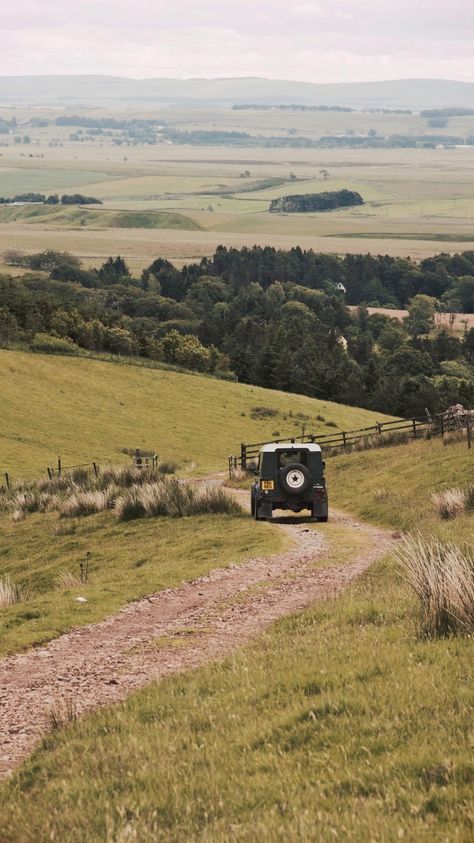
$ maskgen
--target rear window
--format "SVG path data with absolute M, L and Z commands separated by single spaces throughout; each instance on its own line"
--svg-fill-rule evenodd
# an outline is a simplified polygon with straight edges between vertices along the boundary
M 282 451 L 278 452 L 278 463 L 279 467 L 284 467 L 291 463 L 300 463 L 306 465 L 308 452 L 306 451 L 298 451 L 293 450 L 289 451 Z

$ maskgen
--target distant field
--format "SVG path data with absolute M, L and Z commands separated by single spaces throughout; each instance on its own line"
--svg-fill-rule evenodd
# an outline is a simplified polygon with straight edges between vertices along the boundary
M 294 245 L 337 253 L 372 252 L 421 258 L 438 251 L 460 251 L 474 240 L 474 149 L 339 149 L 212 147 L 164 144 L 116 147 L 105 136 L 78 142 L 68 140 L 73 128 L 54 126 L 30 130 L 31 144 L 14 144 L 9 135 L 0 149 L 0 196 L 28 191 L 85 193 L 102 199 L 101 216 L 90 217 L 75 209 L 76 216 L 56 213 L 33 220 L 0 212 L 0 254 L 12 246 L 29 252 L 44 248 L 61 248 L 77 253 L 89 266 L 116 252 L 123 252 L 137 271 L 159 255 L 180 263 L 211 254 L 220 242 L 234 246 L 268 244 L 285 249 Z M 348 132 L 431 133 L 426 120 L 416 115 L 359 114 L 304 112 L 205 110 L 160 109 L 139 116 L 155 116 L 183 131 L 200 130 L 244 131 L 254 135 L 286 134 L 310 138 Z M 289 193 L 304 193 L 343 188 L 359 191 L 366 202 L 363 206 L 318 214 L 292 215 L 268 214 L 270 200 Z M 474 128 L 474 119 L 468 117 L 451 119 L 448 126 L 435 133 L 467 136 Z M 33 114 L 23 109 L 15 113 L 20 124 Z M 120 116 L 120 112 L 97 110 L 95 116 Z M 46 108 L 40 113 L 50 118 L 58 114 Z M 126 241 L 115 226 L 128 228 Z M 0 108 L 0 116 L 10 117 L 13 112 Z M 154 234 L 158 228 L 168 229 L 161 238 Z M 328 170 L 326 181 L 320 171 Z
M 474 314 L 468 314 L 460 313 L 454 314 L 452 319 L 450 314 L 446 313 L 437 313 L 435 317 L 437 326 L 444 326 L 452 328 L 455 332 L 462 332 L 466 328 L 474 328 Z M 402 320 L 408 316 L 408 310 L 385 308 L 367 307 L 369 314 L 379 313 L 387 316 L 391 318 Z M 357 310 L 357 306 L 350 306 L 349 309 L 353 311 Z
M 39 475 L 61 454 L 64 465 L 106 460 L 120 462 L 129 461 L 121 449 L 138 447 L 156 450 L 161 456 L 175 459 L 182 465 L 193 463 L 198 471 L 225 468 L 228 455 L 235 452 L 241 441 L 254 442 L 274 436 L 289 436 L 298 432 L 302 424 L 321 433 L 370 425 L 383 418 L 382 414 L 320 400 L 199 376 L 75 358 L 53 357 L 0 350 L 0 393 L 2 397 L 2 428 L 0 434 L 0 472 L 8 471 L 14 476 Z M 274 417 L 253 418 L 253 408 L 269 408 L 275 411 Z

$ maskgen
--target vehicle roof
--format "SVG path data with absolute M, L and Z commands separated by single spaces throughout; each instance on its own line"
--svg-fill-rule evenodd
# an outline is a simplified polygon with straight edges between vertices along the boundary
M 292 442 L 285 443 L 271 443 L 263 445 L 260 450 L 260 453 L 275 453 L 276 451 L 283 450 L 287 451 L 292 450 L 299 451 L 303 449 L 312 452 L 321 452 L 321 447 L 315 443 L 290 443 Z

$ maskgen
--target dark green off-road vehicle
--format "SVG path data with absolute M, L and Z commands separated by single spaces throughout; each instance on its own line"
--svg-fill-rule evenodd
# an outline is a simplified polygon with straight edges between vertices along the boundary
M 320 446 L 316 444 L 286 443 L 264 445 L 260 450 L 258 466 L 254 472 L 258 475 L 251 485 L 251 513 L 258 520 L 272 517 L 273 510 L 289 510 L 293 512 L 308 510 L 314 520 L 324 522 L 328 520 L 328 501 L 324 473 L 324 464 Z

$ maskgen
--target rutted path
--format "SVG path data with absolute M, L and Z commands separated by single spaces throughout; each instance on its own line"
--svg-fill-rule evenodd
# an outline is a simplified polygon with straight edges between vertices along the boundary
M 352 530 L 365 532 L 371 545 L 349 564 L 318 567 L 329 548 L 323 533 L 305 524 L 281 523 L 280 527 L 291 540 L 291 547 L 286 552 L 266 558 L 255 558 L 242 565 L 221 569 L 175 588 L 167 589 L 129 604 L 116 614 L 100 622 L 64 634 L 47 645 L 0 661 L 0 778 L 6 775 L 30 753 L 40 738 L 50 727 L 52 710 L 70 708 L 78 715 L 100 706 L 122 700 L 134 690 L 152 681 L 227 655 L 278 618 L 306 607 L 319 598 L 337 594 L 392 547 L 393 539 L 389 532 L 361 523 L 351 517 L 331 510 L 331 520 Z

